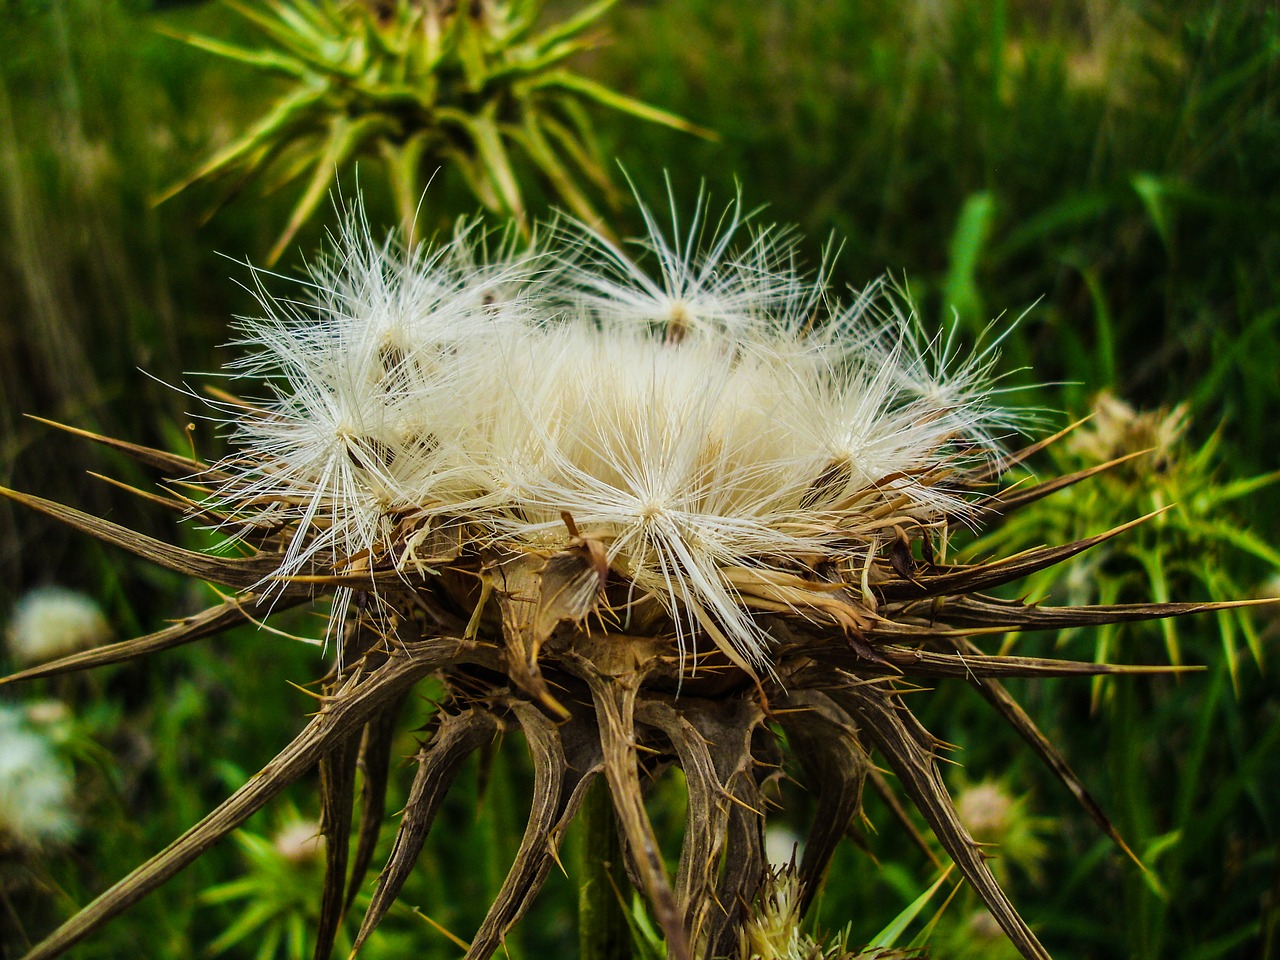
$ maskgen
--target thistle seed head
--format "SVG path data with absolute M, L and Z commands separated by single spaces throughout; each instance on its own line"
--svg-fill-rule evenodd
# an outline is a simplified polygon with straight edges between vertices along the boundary
M 552 229 L 550 248 L 504 249 L 498 259 L 484 259 L 476 230 L 465 230 L 442 247 L 408 249 L 373 238 L 357 216 L 343 231 L 338 250 L 311 270 L 310 309 L 263 295 L 264 317 L 241 321 L 239 373 L 267 383 L 270 391 L 231 407 L 228 422 L 237 451 L 220 464 L 216 506 L 232 518 L 225 528 L 252 543 L 269 515 L 283 550 L 276 581 L 316 568 L 331 571 L 386 558 L 402 566 L 413 558 L 407 545 L 424 528 L 451 529 L 476 550 L 555 553 L 586 537 L 641 601 L 655 600 L 671 620 L 682 656 L 709 639 L 735 662 L 768 670 L 775 643 L 752 613 L 742 586 L 760 580 L 784 581 L 806 568 L 854 563 L 896 526 L 935 530 L 966 510 L 968 499 L 939 480 L 993 463 L 1020 418 L 992 402 L 993 350 L 958 364 L 954 383 L 949 377 L 957 347 L 925 338 L 909 310 L 867 294 L 842 305 L 820 280 L 798 272 L 792 237 L 773 228 L 751 229 L 735 203 L 705 251 L 693 246 L 704 231 L 705 207 L 700 205 L 686 234 L 665 235 L 647 210 L 650 233 L 637 247 L 655 261 L 661 281 L 649 280 L 644 263 L 581 223 Z M 802 613 L 804 588 L 780 604 Z
M 906 305 L 875 285 L 847 302 L 799 267 L 789 233 L 754 225 L 736 204 L 711 228 L 705 202 L 666 232 L 646 210 L 647 236 L 629 248 L 567 220 L 530 245 L 488 244 L 474 226 L 441 245 L 408 248 L 373 237 L 357 215 L 295 301 L 262 294 L 262 316 L 242 321 L 232 391 L 217 401 L 235 451 L 216 465 L 95 436 L 207 494 L 168 493 L 171 504 L 221 528 L 244 548 L 239 556 L 195 554 L 25 493 L 4 495 L 172 569 L 234 589 L 222 604 L 144 637 L 83 652 L 3 679 L 7 683 L 120 660 L 207 636 L 292 606 L 331 596 L 336 665 L 324 677 L 317 714 L 265 769 L 175 843 L 118 883 L 33 949 L 27 960 L 54 957 L 154 889 L 298 779 L 318 766 L 326 869 L 315 955 L 326 958 L 371 866 L 382 824 L 398 708 L 420 679 L 435 677 L 437 702 L 393 845 L 355 940 L 357 951 L 384 918 L 411 871 L 450 783 L 467 757 L 508 728 L 522 731 L 534 769 L 528 828 L 502 889 L 470 943 L 469 958 L 491 957 L 557 861 L 559 841 L 595 777 L 606 779 L 627 867 L 677 960 L 734 955 L 752 936 L 749 903 L 799 919 L 860 807 L 864 785 L 901 794 L 922 813 L 947 853 L 1023 957 L 1049 956 L 1002 889 L 947 793 L 937 762 L 947 746 L 922 726 L 902 694 L 948 678 L 974 684 L 1124 850 L 1128 848 L 1061 756 L 1001 685 L 1006 676 L 1092 676 L 1179 668 L 1137 668 L 985 653 L 985 636 L 1202 612 L 1235 604 L 1169 603 L 1051 609 L 987 594 L 1125 532 L 1132 523 L 1079 540 L 967 564 L 948 558 L 948 537 L 959 524 L 981 529 L 1098 469 L 1000 489 L 999 476 L 1058 438 L 1010 449 L 1027 416 L 1007 408 L 996 372 L 998 339 L 965 355 L 952 335 L 928 336 Z M 792 885 L 777 886 L 765 857 L 764 825 L 775 780 L 791 772 L 814 794 L 814 815 Z M 690 809 L 674 879 L 648 815 L 641 785 L 671 764 L 683 768 Z

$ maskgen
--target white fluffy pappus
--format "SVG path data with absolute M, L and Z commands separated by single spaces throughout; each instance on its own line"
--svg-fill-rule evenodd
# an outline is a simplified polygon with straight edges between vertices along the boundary
M 1002 406 L 994 375 L 998 343 L 963 358 L 953 337 L 932 338 L 876 284 L 844 304 L 796 266 L 795 239 L 784 230 L 753 226 L 736 202 L 711 230 L 704 200 L 683 232 L 673 209 L 671 236 L 646 209 L 647 234 L 628 249 L 577 223 L 558 224 L 526 249 L 503 242 L 492 253 L 474 225 L 437 246 L 406 247 L 373 238 L 358 215 L 348 221 L 331 256 L 312 269 L 307 304 L 261 296 L 264 317 L 241 321 L 240 345 L 249 353 L 228 372 L 267 381 L 268 395 L 223 408 L 239 451 L 217 466 L 229 477 L 215 497 L 233 529 L 248 533 L 274 522 L 289 531 L 279 575 L 344 570 L 353 558 L 392 558 L 406 546 L 392 541 L 404 515 L 429 516 L 465 529 L 470 547 L 554 551 L 579 534 L 603 542 L 611 568 L 670 612 L 681 651 L 705 634 L 739 662 L 768 666 L 770 637 L 734 587 L 741 571 L 780 573 L 820 560 L 841 562 L 876 549 L 882 532 L 867 516 L 928 525 L 965 512 L 965 502 L 929 478 L 984 462 L 1019 425 L 1019 414 Z

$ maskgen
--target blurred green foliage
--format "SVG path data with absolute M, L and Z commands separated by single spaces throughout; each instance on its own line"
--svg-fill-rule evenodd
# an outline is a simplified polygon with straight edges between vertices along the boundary
M 1188 419 L 1176 516 L 1186 529 L 1170 542 L 1156 526 L 1102 563 L 1086 556 L 1067 583 L 1034 587 L 1102 598 L 1153 585 L 1156 562 L 1176 599 L 1262 589 L 1280 533 L 1278 491 L 1250 480 L 1280 468 L 1276 339 L 1280 314 L 1280 12 L 1263 0 L 1126 0 L 1059 3 L 910 0 L 892 5 L 767 0 L 751 5 L 693 1 L 619 4 L 604 21 L 615 42 L 574 62 L 581 74 L 717 131 L 715 144 L 601 112 L 595 124 L 603 155 L 620 159 L 644 196 L 660 196 L 667 173 L 688 207 L 700 185 L 727 199 L 736 184 L 816 239 L 830 231 L 845 239 L 836 278 L 859 285 L 887 269 L 906 278 L 924 313 L 977 335 L 993 315 L 1034 308 L 1004 345 L 1006 368 L 1028 367 L 1017 400 L 1082 415 L 1103 387 L 1142 410 L 1186 404 Z M 256 43 L 250 31 L 203 2 L 156 9 L 141 0 L 8 0 L 0 5 L 0 398 L 0 481 L 146 529 L 169 523 L 106 485 L 80 483 L 82 466 L 144 485 L 135 469 L 20 418 L 28 411 L 141 442 L 184 447 L 192 401 L 137 372 L 178 384 L 184 370 L 217 369 L 229 317 L 253 309 L 245 271 L 217 254 L 262 263 L 299 197 L 246 190 L 210 220 L 197 190 L 154 207 L 152 199 L 248 126 L 275 94 L 250 68 L 205 56 L 153 28 Z M 1207 674 L 1112 684 L 1103 701 L 1083 682 L 1010 684 L 1151 870 L 1145 875 L 1118 852 L 963 685 L 939 688 L 920 709 L 927 726 L 956 746 L 970 782 L 997 775 L 1050 830 L 1039 874 L 1010 871 L 1014 898 L 1059 958 L 1277 958 L 1280 899 L 1280 697 L 1271 681 L 1280 617 L 1264 608 L 1248 620 L 1180 622 L 1176 649 Z M 77 715 L 83 828 L 74 848 L 50 852 L 0 904 L 0 952 L 12 953 L 195 821 L 297 729 L 309 701 L 288 686 L 320 671 L 317 649 L 249 631 L 94 677 L 5 695 L 63 698 Z M 405 901 L 464 939 L 475 926 L 519 840 L 529 776 L 504 750 L 452 795 Z M 89 590 L 109 604 L 123 634 L 194 609 L 193 589 L 0 505 L 0 616 L 23 589 L 51 579 Z M 242 904 L 207 893 L 270 871 L 228 843 L 72 954 L 76 957 L 197 956 L 223 935 L 227 957 L 251 957 L 262 943 L 227 943 Z M 938 876 L 926 853 L 904 846 L 882 801 L 870 795 L 861 843 L 843 847 L 821 896 L 816 922 L 866 943 Z M 569 878 L 555 878 L 509 944 L 512 957 L 573 956 L 576 866 L 566 855 Z M 1101 531 L 1121 517 L 1120 472 L 1027 514 L 1026 538 Z M 370 957 L 456 957 L 459 949 L 407 907 L 371 942 Z M 1057 638 L 1123 660 L 1164 660 L 1171 640 L 1161 627 L 1133 625 L 1114 635 Z M 448 170 L 432 185 L 430 230 L 475 206 L 468 185 Z M 396 219 L 376 169 L 360 170 L 373 219 Z M 780 797 L 797 828 L 812 805 L 797 783 L 784 783 Z M 683 812 L 661 782 L 653 791 L 654 820 L 678 824 Z M 220 441 L 197 420 L 192 441 L 214 454 Z M 290 794 L 302 817 L 317 814 L 306 785 Z M 250 824 L 245 850 L 274 826 L 266 817 Z M 315 248 L 319 224 L 301 229 L 296 248 Z M 937 930 L 968 922 L 961 903 Z M 546 195 L 535 188 L 525 202 L 537 214 Z M 1153 488 L 1139 473 L 1135 504 Z M 336 187 L 354 196 L 354 174 Z
M 273 265 L 330 191 L 335 174 L 362 155 L 380 163 L 392 189 L 401 228 L 412 237 L 427 185 L 441 166 L 459 172 L 479 203 L 529 232 L 525 196 L 530 167 L 557 202 L 588 222 L 604 225 L 590 194 L 603 192 L 616 209 L 617 194 L 598 147 L 587 106 L 605 107 L 635 119 L 706 134 L 680 117 L 630 97 L 569 69 L 565 63 L 599 43 L 595 27 L 617 0 L 593 2 L 560 21 L 543 25 L 544 0 L 281 0 L 253 6 L 224 0 L 227 6 L 255 25 L 268 43 L 251 48 L 203 35 L 174 32 L 174 36 L 200 49 L 254 69 L 284 87 L 261 116 L 169 191 L 167 197 L 199 181 L 225 182 L 224 199 L 241 191 L 249 179 L 265 179 L 271 191 L 301 179 L 305 185 L 286 225 L 266 258 Z

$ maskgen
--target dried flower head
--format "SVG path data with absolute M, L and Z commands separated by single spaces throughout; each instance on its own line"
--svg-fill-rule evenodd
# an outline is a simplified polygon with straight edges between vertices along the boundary
M 743 960 L 810 960 L 815 952 L 821 957 L 821 951 L 815 942 L 801 930 L 800 897 L 800 882 L 793 868 L 783 868 L 775 872 L 771 869 L 757 894 L 756 903 L 745 919 L 740 932 L 739 957 Z
M 688 224 L 664 233 L 653 214 L 635 255 L 580 223 L 559 224 L 532 246 L 488 245 L 474 228 L 439 246 L 408 249 L 375 240 L 355 217 L 332 255 L 314 268 L 306 304 L 263 297 L 263 317 L 242 321 L 236 387 L 219 405 L 236 451 L 212 465 L 110 439 L 102 441 L 193 483 L 170 488 L 172 504 L 227 532 L 240 556 L 193 554 L 27 494 L 6 495 L 172 568 L 236 589 L 233 598 L 174 627 L 9 677 L 3 683 L 116 660 L 206 636 L 232 624 L 329 595 L 335 660 L 317 714 L 291 744 L 216 811 L 37 945 L 29 958 L 53 957 L 159 885 L 308 771 L 319 766 L 326 869 L 316 956 L 327 956 L 370 865 L 382 819 L 395 708 L 421 678 L 436 676 L 447 692 L 422 749 L 396 839 L 355 941 L 358 950 L 396 899 L 460 763 L 505 727 L 522 730 L 536 773 L 528 829 L 504 886 L 467 953 L 488 958 L 540 889 L 589 783 L 605 776 L 632 878 L 647 898 L 673 958 L 720 956 L 737 950 L 744 914 L 766 878 L 764 790 L 780 772 L 779 729 L 817 799 L 792 906 L 801 916 L 859 804 L 877 752 L 1009 937 L 1028 958 L 1048 955 L 1005 895 L 957 814 L 937 768 L 944 745 L 921 726 L 901 692 L 949 677 L 975 685 L 1116 836 L 1066 763 L 1000 685 L 1003 677 L 1082 675 L 1153 670 L 984 654 L 977 641 L 988 634 L 1198 612 L 1203 603 L 1048 609 L 984 595 L 1124 531 L 963 566 L 947 560 L 948 537 L 958 524 L 981 528 L 1095 470 L 1001 491 L 996 478 L 1050 441 L 1007 452 L 1019 415 L 1001 405 L 993 346 L 966 357 L 953 339 L 927 337 L 909 312 L 874 287 L 846 303 L 795 267 L 794 241 L 731 210 L 715 228 L 700 205 Z M 683 768 L 691 808 L 674 882 L 643 803 L 642 781 L 670 763 Z
M 1176 455 L 1175 448 L 1185 435 L 1188 425 L 1188 412 L 1185 405 L 1169 410 L 1139 411 L 1109 391 L 1103 391 L 1094 399 L 1091 422 L 1072 436 L 1067 446 L 1071 452 L 1095 462 L 1104 462 L 1142 451 L 1151 451 L 1153 456 L 1146 469 L 1165 470 Z
M 1030 796 L 1012 794 L 1007 785 L 993 778 L 987 778 L 975 784 L 961 785 L 955 794 L 957 811 L 960 820 L 976 841 L 985 845 L 998 879 L 1007 879 L 1010 868 L 1017 869 L 1037 884 L 1043 879 L 1042 865 L 1048 851 L 1044 838 L 1054 825 L 1050 819 L 1033 817 L 1028 809 Z

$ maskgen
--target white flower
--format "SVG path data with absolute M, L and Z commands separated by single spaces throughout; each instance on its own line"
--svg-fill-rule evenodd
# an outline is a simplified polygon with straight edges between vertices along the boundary
M 492 258 L 474 226 L 434 249 L 374 241 L 357 217 L 346 225 L 335 254 L 312 270 L 309 308 L 262 295 L 266 316 L 240 324 L 249 356 L 233 365 L 237 375 L 267 377 L 271 395 L 225 408 L 239 452 L 219 466 L 232 477 L 218 489 L 218 505 L 246 538 L 273 525 L 285 531 L 279 575 L 336 571 L 400 555 L 405 517 L 465 528 L 469 546 L 553 552 L 580 534 L 603 544 L 612 570 L 667 608 L 681 653 L 706 636 L 742 666 L 768 667 L 770 639 L 740 592 L 744 577 L 780 576 L 818 562 L 859 563 L 878 546 L 886 516 L 898 524 L 928 525 L 964 513 L 964 502 L 933 481 L 993 455 L 1019 418 L 999 405 L 991 377 L 996 347 L 962 360 L 953 340 L 926 339 L 911 315 L 885 302 L 877 284 L 842 306 L 819 277 L 806 277 L 795 265 L 794 243 L 784 230 L 752 227 L 736 202 L 705 246 L 706 204 L 701 200 L 686 231 L 667 238 L 649 212 L 639 260 L 580 223 L 551 229 L 552 249 L 516 251 L 504 243 Z M 657 278 L 644 272 L 644 255 L 656 261 Z
M 765 859 L 775 871 L 779 872 L 788 866 L 799 863 L 803 854 L 804 838 L 786 825 L 768 825 L 765 831 L 764 845 Z
M 56 756 L 48 740 L 29 727 L 16 707 L 0 705 L 0 848 L 8 841 L 20 848 L 34 849 L 46 844 L 66 841 L 75 833 L 75 823 L 70 808 L 73 791 L 73 775 L 67 763 Z
M 275 850 L 283 859 L 292 864 L 297 865 L 315 862 L 323 859 L 325 847 L 325 838 L 319 822 L 299 820 L 289 823 L 274 834 L 272 838 L 272 844 Z
M 40 663 L 106 642 L 111 636 L 112 630 L 102 611 L 93 599 L 81 593 L 57 586 L 46 586 L 29 591 L 15 606 L 8 629 L 8 645 L 13 658 L 20 664 Z
M 960 820 L 974 837 L 984 842 L 998 843 L 1008 832 L 1017 812 L 1015 799 L 998 782 L 989 779 L 969 787 L 960 793 L 956 799 L 957 811 Z

